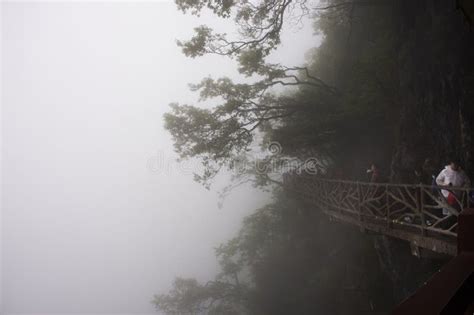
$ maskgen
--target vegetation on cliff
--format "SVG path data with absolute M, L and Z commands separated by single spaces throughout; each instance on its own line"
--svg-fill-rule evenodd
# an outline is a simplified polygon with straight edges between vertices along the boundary
M 239 28 L 241 38 L 232 39 L 205 26 L 197 27 L 193 38 L 179 44 L 187 56 L 196 57 L 205 54 L 218 54 L 236 58 L 241 73 L 253 79 L 253 83 L 239 83 L 227 78 L 206 78 L 191 87 L 205 100 L 216 99 L 220 104 L 209 110 L 190 105 L 174 104 L 165 118 L 165 125 L 173 137 L 176 150 L 182 158 L 200 158 L 204 166 L 204 173 L 195 175 L 197 180 L 208 186 L 221 168 L 234 169 L 235 163 L 254 146 L 275 142 L 281 144 L 282 154 L 263 157 L 261 163 L 267 163 L 271 159 L 294 159 L 297 167 L 311 157 L 325 173 L 337 167 L 346 178 L 361 178 L 368 163 L 375 162 L 382 166 L 387 180 L 409 183 L 415 181 L 415 172 L 429 156 L 439 169 L 449 156 L 458 156 L 472 178 L 474 170 L 472 138 L 474 89 L 474 36 L 461 11 L 456 9 L 455 1 L 331 0 L 314 3 L 304 0 L 245 1 L 177 0 L 179 9 L 197 14 L 206 7 L 223 18 L 232 18 Z M 353 270 L 341 271 L 341 260 L 366 270 L 357 282 L 365 289 L 358 288 L 355 299 L 370 307 L 359 311 L 385 311 L 420 281 L 397 288 L 381 266 L 383 259 L 365 235 L 348 239 L 355 231 L 334 226 L 276 190 L 274 203 L 258 210 L 244 221 L 241 233 L 216 251 L 223 272 L 214 280 L 204 285 L 190 279 L 177 279 L 171 292 L 155 298 L 157 307 L 169 314 L 290 314 L 335 313 L 344 311 L 338 300 L 344 280 L 341 274 L 358 274 Z M 265 60 L 280 43 L 280 33 L 285 23 L 313 15 L 315 31 L 323 35 L 322 43 L 313 49 L 305 65 L 286 65 L 269 63 Z M 257 185 L 268 185 L 276 182 L 269 174 L 246 169 L 239 174 L 253 179 Z M 425 277 L 436 265 L 409 261 L 419 267 L 418 276 Z M 379 292 L 390 288 L 400 291 L 378 296 Z M 336 254 L 341 246 L 348 254 Z M 360 292 L 371 292 L 363 298 Z M 334 255 L 337 261 L 328 263 Z

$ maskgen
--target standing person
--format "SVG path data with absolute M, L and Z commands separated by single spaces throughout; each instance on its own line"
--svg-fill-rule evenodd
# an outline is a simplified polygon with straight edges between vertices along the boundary
M 470 180 L 466 174 L 462 169 L 459 162 L 455 159 L 451 159 L 450 164 L 445 167 L 439 174 L 436 178 L 436 184 L 440 186 L 450 186 L 454 188 L 459 187 L 470 187 Z M 441 192 L 443 196 L 451 206 L 456 206 L 457 202 L 456 199 L 460 197 L 459 195 L 446 189 L 442 189 Z M 449 215 L 447 209 L 443 209 L 443 215 Z
M 433 178 L 436 178 L 435 171 L 436 173 L 436 167 L 434 161 L 430 158 L 426 158 L 420 170 L 415 171 L 415 174 L 418 179 L 418 183 L 424 184 L 426 185 L 430 185 L 434 184 L 433 182 Z
M 367 173 L 369 176 L 369 181 L 372 182 L 379 182 L 380 180 L 380 173 L 378 168 L 376 164 L 374 163 L 372 163 L 370 167 L 367 171 Z

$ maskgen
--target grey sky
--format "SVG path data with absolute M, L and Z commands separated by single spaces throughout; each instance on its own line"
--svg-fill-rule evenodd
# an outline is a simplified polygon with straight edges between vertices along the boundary
M 2 2 L 2 168 L 2 313 L 152 313 L 151 299 L 153 294 L 166 291 L 176 275 L 210 279 L 216 271 L 213 248 L 236 233 L 242 217 L 264 203 L 267 197 L 249 187 L 243 187 L 227 198 L 221 211 L 217 207 L 217 191 L 228 179 L 221 175 L 214 189 L 208 191 L 192 180 L 192 171 L 175 163 L 169 135 L 162 129 L 162 116 L 171 101 L 192 102 L 197 97 L 189 91 L 186 85 L 208 75 L 237 77 L 234 63 L 226 58 L 214 56 L 192 59 L 183 57 L 174 40 L 190 38 L 193 26 L 210 24 L 232 31 L 226 23 L 205 15 L 198 18 L 179 13 L 172 2 L 146 3 Z M 271 59 L 291 65 L 301 63 L 306 50 L 315 45 L 317 39 L 311 36 L 310 25 L 301 31 L 285 30 L 282 48 Z M 167 169 L 148 168 L 149 163 L 158 157 L 168 165 Z

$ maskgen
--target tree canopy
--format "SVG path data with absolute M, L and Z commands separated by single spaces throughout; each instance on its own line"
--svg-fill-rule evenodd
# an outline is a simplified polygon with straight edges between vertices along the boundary
M 351 149 L 367 150 L 367 146 L 383 145 L 383 138 L 391 135 L 387 118 L 390 113 L 387 108 L 395 108 L 393 84 L 394 68 L 395 22 L 385 15 L 394 6 L 385 1 L 326 1 L 316 6 L 307 1 L 265 1 L 257 2 L 243 1 L 177 1 L 178 7 L 185 12 L 190 11 L 195 15 L 207 8 L 222 18 L 232 18 L 239 30 L 240 40 L 230 40 L 223 34 L 215 34 L 207 27 L 197 28 L 194 38 L 179 44 L 186 55 L 193 57 L 209 54 L 219 54 L 237 58 L 240 72 L 256 79 L 251 83 L 237 83 L 228 78 L 204 78 L 201 82 L 191 85 L 191 89 L 199 93 L 201 101 L 218 100 L 218 105 L 210 109 L 204 109 L 197 106 L 175 103 L 171 105 L 171 111 L 165 115 L 165 126 L 174 139 L 175 148 L 181 158 L 200 158 L 204 166 L 204 172 L 196 175 L 196 179 L 207 186 L 221 168 L 229 168 L 233 161 L 250 150 L 255 143 L 256 134 L 266 143 L 278 141 L 284 150 L 282 157 L 296 157 L 303 161 L 309 157 L 325 160 L 344 160 L 346 152 Z M 284 23 L 300 22 L 311 13 L 315 16 L 315 29 L 324 35 L 322 44 L 315 48 L 306 65 L 291 66 L 267 63 L 265 58 L 280 44 L 280 34 Z M 288 86 L 293 88 L 281 94 L 275 87 Z M 362 21 L 368 18 L 371 22 L 370 26 Z

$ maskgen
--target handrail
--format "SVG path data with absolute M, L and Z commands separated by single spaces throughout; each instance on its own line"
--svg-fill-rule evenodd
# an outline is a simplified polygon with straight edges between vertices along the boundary
M 417 184 L 403 184 L 399 183 L 381 182 L 376 182 L 358 181 L 354 180 L 334 179 L 327 178 L 314 176 L 301 176 L 302 178 L 306 178 L 319 181 L 327 182 L 344 183 L 357 184 L 382 187 L 388 186 L 393 187 L 413 187 L 413 188 L 417 187 L 430 188 L 449 189 L 469 191 L 474 190 L 474 187 L 458 187 L 438 185 L 434 186 L 435 185 Z M 298 177 L 300 176 L 295 176 Z
M 432 250 L 455 255 L 455 243 L 457 235 L 457 217 L 463 209 L 471 207 L 472 202 L 470 197 L 471 187 L 434 186 L 418 184 L 373 183 L 356 181 L 321 178 L 316 176 L 300 175 L 295 174 L 284 178 L 284 187 L 298 194 L 308 201 L 322 208 L 324 212 L 339 219 L 390 235 L 415 242 L 418 246 L 430 248 Z M 443 190 L 445 195 L 448 190 L 452 195 L 448 199 L 442 194 Z
M 474 209 L 467 209 L 460 214 L 459 219 L 458 255 L 442 268 L 439 272 L 435 273 L 429 281 L 422 286 L 412 295 L 399 304 L 392 313 L 392 315 L 439 314 L 453 315 L 472 314 L 474 311 L 474 232 L 473 228 L 474 222 Z

